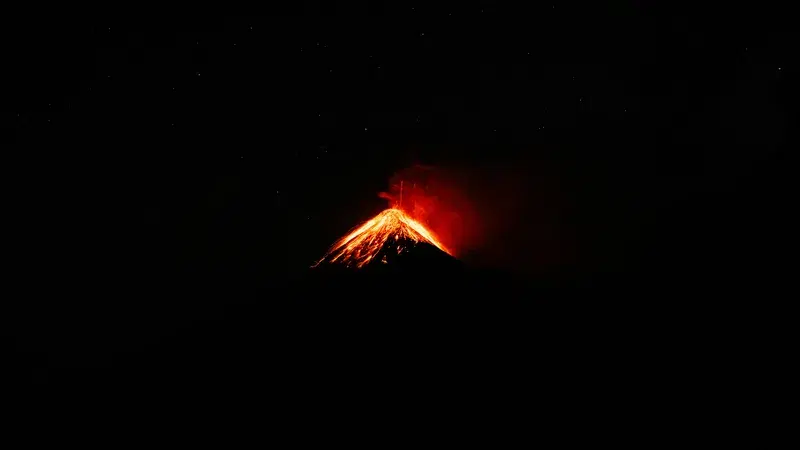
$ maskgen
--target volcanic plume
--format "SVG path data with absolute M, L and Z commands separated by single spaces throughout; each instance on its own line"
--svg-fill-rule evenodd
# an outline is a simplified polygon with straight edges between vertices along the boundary
M 388 263 L 392 258 L 405 253 L 420 244 L 431 245 L 450 255 L 450 251 L 423 225 L 410 217 L 402 210 L 395 208 L 390 208 L 385 210 L 361 225 L 353 231 L 333 244 L 329 250 L 312 268 L 327 263 L 343 264 L 348 267 L 361 268 L 373 263 Z

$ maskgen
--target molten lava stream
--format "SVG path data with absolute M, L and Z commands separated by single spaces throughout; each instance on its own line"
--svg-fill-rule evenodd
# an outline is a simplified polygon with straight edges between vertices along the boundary
M 387 251 L 396 251 L 397 255 L 405 251 L 408 244 L 428 243 L 451 255 L 451 253 L 425 226 L 410 217 L 400 209 L 391 208 L 385 210 L 333 244 L 327 253 L 316 263 L 311 267 L 316 267 L 323 263 L 335 263 L 347 266 L 360 268 L 373 261 L 380 255 Z M 384 254 L 382 262 L 386 262 Z

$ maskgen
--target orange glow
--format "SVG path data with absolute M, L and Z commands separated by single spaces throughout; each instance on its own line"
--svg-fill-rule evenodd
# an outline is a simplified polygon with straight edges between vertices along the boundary
M 399 254 L 406 250 L 408 244 L 427 243 L 433 245 L 446 253 L 451 254 L 449 250 L 423 225 L 410 217 L 400 209 L 392 208 L 385 210 L 336 242 L 322 258 L 311 267 L 316 267 L 323 263 L 332 263 L 343 264 L 348 267 L 361 268 L 375 259 L 385 250 L 394 251 Z

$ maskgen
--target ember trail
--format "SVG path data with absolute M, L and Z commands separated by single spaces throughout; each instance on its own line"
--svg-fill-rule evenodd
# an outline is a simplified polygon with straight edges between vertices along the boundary
M 385 210 L 366 222 L 344 237 L 337 241 L 321 259 L 311 267 L 316 267 L 322 264 L 342 264 L 348 267 L 360 268 L 372 262 L 378 262 L 386 263 L 388 258 L 401 254 L 417 244 L 424 243 L 432 245 L 448 254 L 452 253 L 423 225 L 410 217 L 400 209 L 391 208 Z

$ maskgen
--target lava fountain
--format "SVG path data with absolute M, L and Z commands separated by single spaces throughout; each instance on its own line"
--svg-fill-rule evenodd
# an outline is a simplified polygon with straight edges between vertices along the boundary
M 387 256 L 399 255 L 416 245 L 422 243 L 433 245 L 448 254 L 452 254 L 438 239 L 432 232 L 419 222 L 413 219 L 402 210 L 395 208 L 391 208 L 383 211 L 334 243 L 325 255 L 311 267 L 316 267 L 325 263 L 331 263 L 342 264 L 348 267 L 361 268 L 370 263 L 379 261 L 383 263 L 387 263 Z

